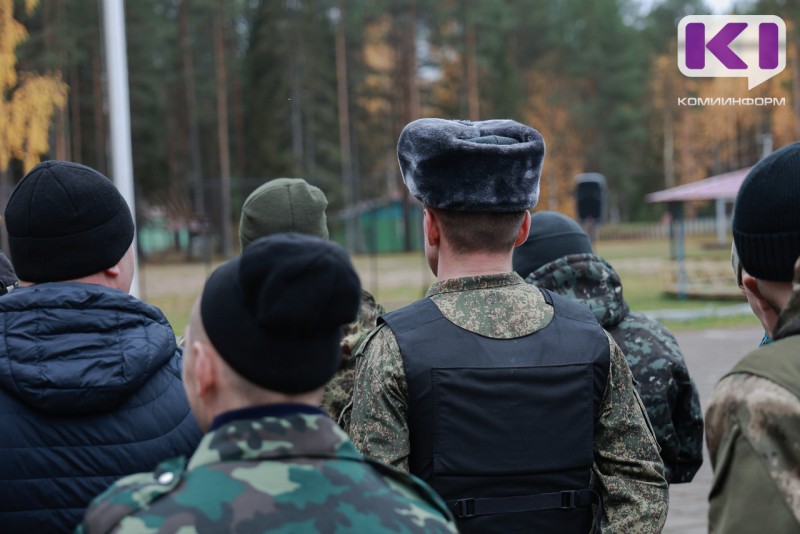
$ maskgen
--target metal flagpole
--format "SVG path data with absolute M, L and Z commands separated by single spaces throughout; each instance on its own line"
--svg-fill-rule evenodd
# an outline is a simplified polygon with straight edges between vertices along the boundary
M 124 0 L 103 0 L 103 13 L 106 55 L 106 65 L 109 88 L 109 106 L 112 165 L 112 177 L 116 186 L 127 202 L 135 218 L 135 205 L 131 148 L 130 111 L 128 83 L 128 75 L 124 10 Z M 130 292 L 134 296 L 139 296 L 137 247 L 134 245 L 134 255 L 135 267 L 133 281 Z

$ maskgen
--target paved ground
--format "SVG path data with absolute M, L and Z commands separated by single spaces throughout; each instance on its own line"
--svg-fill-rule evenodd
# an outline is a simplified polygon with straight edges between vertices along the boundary
M 747 351 L 756 348 L 764 332 L 754 327 L 735 330 L 712 330 L 677 332 L 676 337 L 681 347 L 692 375 L 697 385 L 704 413 L 715 384 Z M 707 453 L 704 449 L 704 464 L 692 482 L 688 484 L 673 485 L 670 489 L 670 509 L 664 533 L 671 534 L 705 534 L 707 530 L 707 497 L 711 481 L 711 469 Z

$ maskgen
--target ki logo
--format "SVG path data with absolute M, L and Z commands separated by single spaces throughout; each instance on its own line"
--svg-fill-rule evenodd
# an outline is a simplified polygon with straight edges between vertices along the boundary
M 693 15 L 682 18 L 678 26 L 678 66 L 683 74 L 690 77 L 748 77 L 748 89 L 752 89 L 783 71 L 786 65 L 786 26 L 781 18 L 771 15 Z

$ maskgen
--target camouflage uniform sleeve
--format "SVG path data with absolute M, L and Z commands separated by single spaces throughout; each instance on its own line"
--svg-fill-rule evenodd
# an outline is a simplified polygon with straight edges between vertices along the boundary
M 341 343 L 342 351 L 342 358 L 339 370 L 330 382 L 325 386 L 321 406 L 335 422 L 339 420 L 345 408 L 352 398 L 354 379 L 356 371 L 356 353 L 361 343 L 365 341 L 368 335 L 376 326 L 377 320 L 385 311 L 382 305 L 376 302 L 374 298 L 369 292 L 362 290 L 362 298 L 356 321 L 344 328 L 344 336 Z
M 673 483 L 690 482 L 703 462 L 703 426 L 702 411 L 697 390 L 677 341 L 665 327 L 656 321 L 638 313 L 631 313 L 610 332 L 624 353 L 636 382 L 636 386 L 659 444 L 668 482 Z
M 344 361 L 352 359 L 350 355 L 354 355 L 359 346 L 365 339 L 368 334 L 376 327 L 378 318 L 385 313 L 384 307 L 379 303 L 375 299 L 370 293 L 362 289 L 362 295 L 361 302 L 356 321 L 345 328 L 344 335 L 341 343 L 343 356 Z
M 736 388 L 744 375 L 729 375 L 722 378 L 715 387 L 705 416 L 706 440 L 712 468 L 717 466 L 717 455 L 725 435 L 730 431 L 727 421 L 731 413 L 735 413 L 734 403 L 733 399 Z
M 676 341 L 667 346 L 673 347 L 673 360 L 675 364 L 673 368 L 673 376 L 675 384 L 675 404 L 673 408 L 672 419 L 678 443 L 678 454 L 673 466 L 670 476 L 670 483 L 682 483 L 691 481 L 702 464 L 703 460 L 703 416 L 698 393 L 696 386 L 689 373 L 688 368 Z
M 101 534 L 110 532 L 121 533 L 146 531 L 143 521 L 128 516 L 145 508 L 153 501 L 175 489 L 182 479 L 186 458 L 180 457 L 162 462 L 153 473 L 143 473 L 131 475 L 120 479 L 92 501 L 81 524 L 75 529 L 75 534 Z M 155 526 L 148 524 L 148 529 Z M 153 533 L 158 529 L 152 529 Z
M 335 421 L 339 420 L 345 408 L 350 401 L 352 395 L 355 372 L 355 359 L 342 360 L 341 366 L 334 376 L 325 387 L 320 407 Z
M 595 479 L 594 483 L 603 500 L 604 510 L 602 529 L 603 533 L 660 533 L 665 521 L 668 507 L 668 486 L 664 476 L 664 468 L 656 441 L 640 398 L 634 386 L 632 375 L 624 356 L 609 334 L 611 354 L 608 381 L 595 433 L 595 461 L 593 468 Z
M 410 451 L 408 423 L 407 424 L 408 401 L 407 387 L 403 363 L 398 344 L 392 332 L 387 326 L 383 325 L 366 341 L 357 367 L 352 404 L 350 408 L 348 430 L 356 447 L 365 455 L 407 472 L 409 468 L 408 459 Z
M 724 377 L 716 386 L 706 414 L 706 438 L 714 476 L 710 498 L 711 503 L 710 526 L 720 528 L 715 523 L 726 520 L 729 524 L 734 517 L 749 510 L 741 504 L 758 502 L 774 488 L 783 499 L 791 514 L 800 523 L 800 474 L 797 467 L 800 462 L 800 400 L 794 394 L 769 379 L 744 373 L 736 373 Z M 758 465 L 759 481 L 747 467 L 747 460 Z M 764 517 L 764 527 L 767 532 L 774 517 Z M 737 443 L 742 447 L 745 451 L 737 451 Z M 745 479 L 747 484 L 736 483 Z

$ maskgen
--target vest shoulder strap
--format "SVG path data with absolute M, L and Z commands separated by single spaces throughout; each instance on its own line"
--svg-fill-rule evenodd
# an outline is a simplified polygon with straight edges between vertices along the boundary
M 797 356 L 800 351 L 800 335 L 781 339 L 760 348 L 750 353 L 741 360 L 728 374 L 747 373 L 762 377 L 778 384 L 800 398 L 800 360 Z
M 378 324 L 387 323 L 396 336 L 437 320 L 444 317 L 442 313 L 436 305 L 431 299 L 426 297 L 426 298 L 414 302 L 402 308 L 381 316 L 378 321 Z

